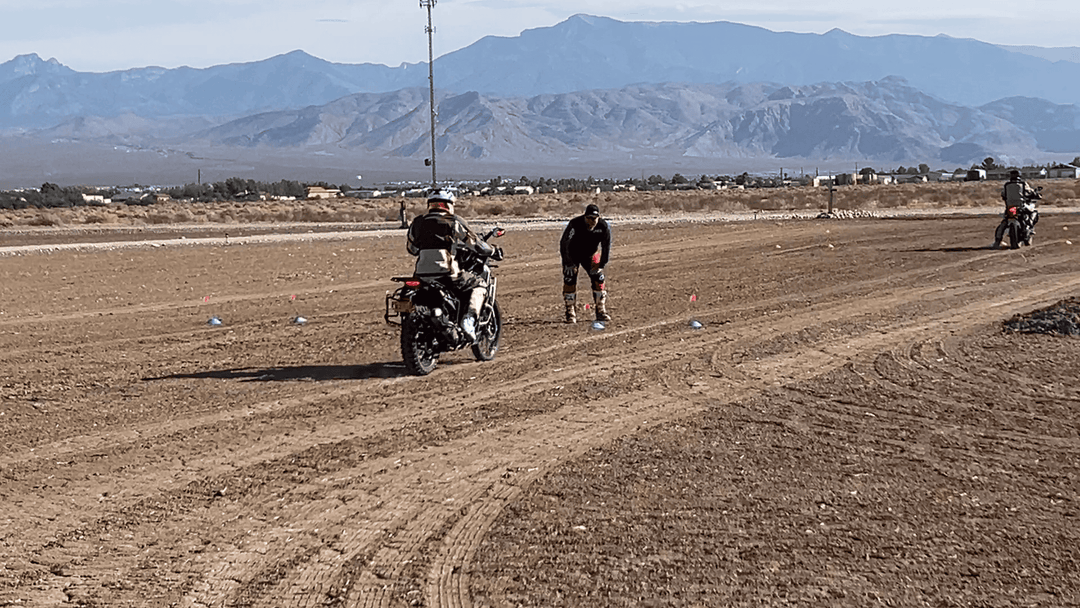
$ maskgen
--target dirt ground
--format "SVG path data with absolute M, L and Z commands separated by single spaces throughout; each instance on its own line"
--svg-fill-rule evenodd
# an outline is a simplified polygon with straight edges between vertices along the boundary
M 150 244 L 94 232 L 94 246 L 11 252 L 0 261 L 0 606 L 516 607 L 521 606 L 1080 606 L 1080 341 L 1074 336 L 1004 331 L 1005 322 L 1080 294 L 1080 216 L 1075 209 L 1045 209 L 1034 248 L 988 250 L 996 218 L 974 212 L 936 217 L 631 223 L 613 219 L 617 243 L 608 270 L 613 323 L 603 330 L 560 323 L 559 226 L 512 228 L 500 242 L 508 254 L 497 270 L 505 326 L 502 348 L 493 362 L 476 363 L 467 350 L 446 355 L 430 377 L 409 377 L 400 362 L 398 333 L 382 319 L 390 277 L 411 272 L 400 229 L 265 239 L 234 232 L 231 239 L 173 238 L 157 229 Z M 0 247 L 36 241 L 0 234 Z

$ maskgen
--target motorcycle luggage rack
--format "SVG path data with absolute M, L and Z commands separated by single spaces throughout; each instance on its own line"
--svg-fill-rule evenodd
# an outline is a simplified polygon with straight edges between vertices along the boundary
M 399 308 L 399 304 L 403 303 L 399 295 L 404 286 L 392 292 L 388 291 L 386 293 L 384 319 L 387 324 L 400 326 L 405 312 L 404 307 Z M 391 281 L 402 283 L 415 279 L 415 277 L 410 276 L 406 277 L 392 277 Z

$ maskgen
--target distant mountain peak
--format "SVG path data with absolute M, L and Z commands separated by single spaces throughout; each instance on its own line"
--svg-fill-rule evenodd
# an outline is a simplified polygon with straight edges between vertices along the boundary
M 41 74 L 74 73 L 71 69 L 66 67 L 54 58 L 43 60 L 35 53 L 30 53 L 17 56 L 7 62 L 0 64 L 0 82 L 6 81 L 25 76 Z

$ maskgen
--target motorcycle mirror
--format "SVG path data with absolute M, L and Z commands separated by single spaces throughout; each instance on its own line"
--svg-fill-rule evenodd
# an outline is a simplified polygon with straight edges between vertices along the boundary
M 501 228 L 496 228 L 495 231 L 495 236 L 497 237 L 501 236 L 505 233 L 505 229 Z

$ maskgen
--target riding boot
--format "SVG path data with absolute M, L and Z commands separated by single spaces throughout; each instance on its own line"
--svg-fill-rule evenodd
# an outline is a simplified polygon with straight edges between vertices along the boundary
M 992 249 L 998 249 L 1002 246 L 1002 241 L 1008 225 L 1006 220 L 1002 220 L 999 224 L 995 231 L 994 241 L 991 246 Z
M 610 322 L 612 318 L 606 309 L 606 303 L 607 297 L 606 290 L 593 291 L 596 317 L 596 321 Z
M 476 287 L 470 291 L 467 305 L 467 309 L 461 323 L 461 328 L 464 334 L 470 343 L 476 343 L 477 337 L 477 324 L 480 310 L 483 304 L 486 292 L 485 287 Z

